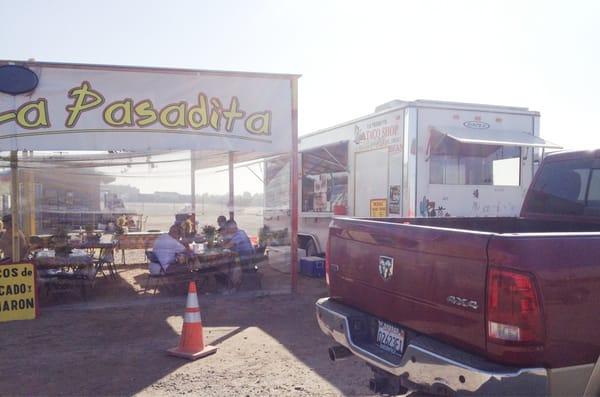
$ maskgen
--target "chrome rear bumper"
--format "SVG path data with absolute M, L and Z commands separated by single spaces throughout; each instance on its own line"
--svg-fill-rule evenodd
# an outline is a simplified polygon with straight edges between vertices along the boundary
M 353 340 L 353 326 L 370 317 L 366 314 L 338 303 L 328 298 L 317 300 L 316 307 L 317 320 L 322 331 L 333 338 L 336 342 L 348 348 L 351 352 L 371 365 L 426 389 L 430 390 L 449 389 L 459 394 L 504 395 L 549 395 L 548 372 L 543 368 L 516 368 L 499 365 L 424 336 L 416 336 L 409 339 L 402 357 L 392 355 L 371 344 Z

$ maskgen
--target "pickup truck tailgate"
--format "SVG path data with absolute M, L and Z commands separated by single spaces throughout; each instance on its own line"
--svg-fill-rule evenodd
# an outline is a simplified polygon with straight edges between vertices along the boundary
M 473 352 L 485 352 L 485 298 L 487 261 L 487 245 L 492 234 L 362 219 L 335 218 L 330 225 L 329 254 L 330 296 L 335 300 L 394 323 L 413 331 L 461 346 Z

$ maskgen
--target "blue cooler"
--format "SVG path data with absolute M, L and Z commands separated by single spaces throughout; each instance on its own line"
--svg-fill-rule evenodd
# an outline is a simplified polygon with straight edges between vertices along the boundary
M 300 273 L 310 277 L 321 278 L 325 277 L 325 260 L 324 258 L 312 256 L 313 257 L 306 257 L 300 259 Z

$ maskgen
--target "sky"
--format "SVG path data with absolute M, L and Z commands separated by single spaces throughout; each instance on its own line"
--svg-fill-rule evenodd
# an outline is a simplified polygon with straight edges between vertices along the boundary
M 62 1 L 0 0 L 4 16 L 0 29 L 0 59 L 106 64 L 288 73 L 302 74 L 299 84 L 299 131 L 304 134 L 371 113 L 377 105 L 393 99 L 426 99 L 527 107 L 541 112 L 541 136 L 566 148 L 600 148 L 600 128 L 596 125 L 600 88 L 600 52 L 597 47 L 600 36 L 600 1 L 584 1 L 361 1 L 306 0 L 302 1 L 105 1 L 99 2 Z M 239 170 L 237 177 L 238 191 L 257 191 L 256 179 Z M 198 185 L 220 190 L 226 186 L 226 173 L 222 173 Z M 186 185 L 171 179 L 161 179 L 165 190 Z M 141 184 L 144 191 L 151 187 Z

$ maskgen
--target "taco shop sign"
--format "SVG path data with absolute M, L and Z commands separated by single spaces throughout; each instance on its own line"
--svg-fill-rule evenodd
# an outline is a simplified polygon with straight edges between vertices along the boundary
M 29 67 L 39 78 L 39 84 L 33 91 L 17 95 L 0 93 L 0 150 L 131 150 L 168 149 L 222 150 L 224 145 L 231 150 L 270 152 L 290 151 L 291 145 L 290 133 L 292 120 L 290 105 L 292 101 L 291 76 L 220 72 L 72 65 L 34 64 Z
M 0 265 L 0 322 L 18 320 L 35 319 L 37 314 L 36 287 L 34 265 L 30 263 L 14 264 Z

